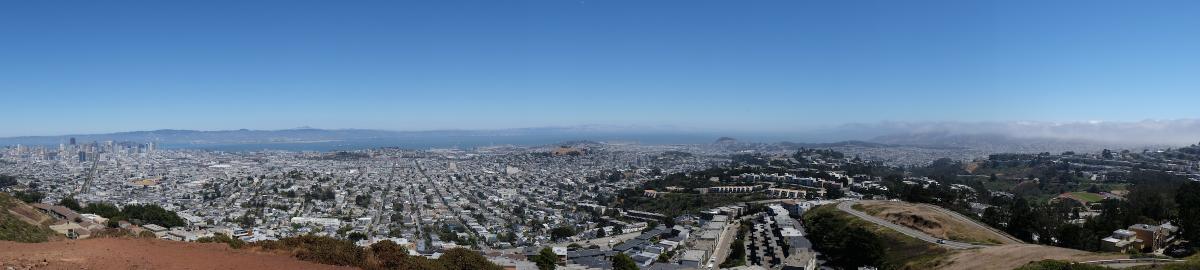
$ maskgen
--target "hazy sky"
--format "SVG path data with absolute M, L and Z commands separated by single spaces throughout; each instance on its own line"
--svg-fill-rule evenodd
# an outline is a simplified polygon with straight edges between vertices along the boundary
M 287 1 L 1 1 L 0 11 L 0 136 L 57 134 L 157 129 L 271 129 L 307 126 L 326 128 L 375 128 L 399 130 L 500 128 L 590 124 L 659 125 L 717 129 L 784 130 L 852 122 L 905 121 L 1065 121 L 1200 118 L 1200 1 L 962 1 L 712 1 L 690 0 L 664 1 Z

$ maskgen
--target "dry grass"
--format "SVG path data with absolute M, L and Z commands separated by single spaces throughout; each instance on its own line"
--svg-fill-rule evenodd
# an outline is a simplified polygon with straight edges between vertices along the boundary
M 31 244 L 0 241 L 0 270 L 10 266 L 17 269 L 35 268 L 40 269 L 267 269 L 354 269 L 350 267 L 340 267 L 301 261 L 284 255 L 246 250 L 233 250 L 224 244 L 212 243 L 190 243 L 152 239 L 120 238 L 99 238 L 93 239 L 58 241 Z
M 881 201 L 865 201 L 861 203 L 863 211 L 870 214 L 890 221 L 894 223 L 918 230 L 936 237 L 958 241 L 986 244 L 1014 244 L 1018 243 L 969 221 L 963 220 L 936 210 L 931 206 L 903 202 Z
M 1010 244 L 984 248 L 958 251 L 948 256 L 938 268 L 949 270 L 1000 269 L 1013 269 L 1027 264 L 1031 262 L 1049 259 L 1071 261 L 1080 261 L 1128 258 L 1128 256 L 1119 254 L 1104 254 L 1063 248 L 1029 244 Z

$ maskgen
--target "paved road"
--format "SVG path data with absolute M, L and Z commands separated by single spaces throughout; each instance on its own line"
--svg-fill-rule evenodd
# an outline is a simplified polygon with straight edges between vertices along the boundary
M 960 242 L 944 239 L 937 238 L 924 233 L 901 225 L 895 224 L 885 220 L 851 208 L 857 201 L 845 201 L 838 204 L 837 209 L 855 216 L 859 218 L 896 231 L 911 237 L 947 248 L 952 249 L 964 249 L 981 248 L 986 246 Z
M 735 219 L 728 222 L 719 237 L 713 252 L 711 260 L 713 268 L 717 268 L 721 264 L 728 259 L 728 256 L 732 249 L 731 245 L 736 238 L 736 234 L 739 229 L 741 220 L 739 219 Z

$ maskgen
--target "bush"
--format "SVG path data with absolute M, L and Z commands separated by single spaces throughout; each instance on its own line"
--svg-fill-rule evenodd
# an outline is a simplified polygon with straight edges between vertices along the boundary
M 45 194 L 42 193 L 36 190 L 29 190 L 27 191 L 20 191 L 16 192 L 13 196 L 22 201 L 26 203 L 37 203 L 41 202 L 41 200 L 45 198 Z
M 477 252 L 462 248 L 456 248 L 447 251 L 440 257 L 436 260 L 448 270 L 499 270 L 503 267 L 493 264 Z
M 498 270 L 502 267 L 489 262 L 486 258 L 474 251 L 460 248 L 448 250 L 437 260 L 432 260 L 422 257 L 408 255 L 407 249 L 390 241 L 382 241 L 365 248 L 361 248 L 348 241 L 322 236 L 305 235 L 280 239 L 275 241 L 265 241 L 248 244 L 248 246 L 257 247 L 267 250 L 277 250 L 290 251 L 296 258 L 307 261 L 325 264 L 359 267 L 365 269 L 411 269 L 415 270 L 472 269 Z
M 229 237 L 228 235 L 218 233 L 211 237 L 203 237 L 196 240 L 196 242 L 203 243 L 224 243 L 228 244 L 231 248 L 238 249 L 245 247 L 247 243 L 239 239 Z
M 344 266 L 355 266 L 362 261 L 363 255 L 363 250 L 352 243 L 348 241 L 328 237 L 324 237 L 309 235 L 285 238 L 274 241 L 268 241 L 256 242 L 255 245 L 270 250 L 282 250 L 291 251 L 295 257 L 302 260 L 326 264 Z
M 1016 269 L 1019 270 L 1100 270 L 1111 269 L 1106 267 L 1094 265 L 1075 263 L 1065 261 L 1053 260 L 1044 260 L 1030 263 Z
M 106 228 L 92 234 L 89 238 L 103 238 L 110 237 L 114 238 L 123 237 L 128 237 L 135 236 L 131 231 L 127 229 L 113 228 Z

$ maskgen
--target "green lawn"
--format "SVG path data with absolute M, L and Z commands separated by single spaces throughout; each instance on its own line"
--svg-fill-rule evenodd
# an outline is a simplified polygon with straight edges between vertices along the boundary
M 1094 202 L 1098 202 L 1103 200 L 1103 196 L 1099 194 L 1084 192 L 1071 192 L 1072 196 L 1076 196 L 1075 197 L 1088 202 L 1090 203 Z

